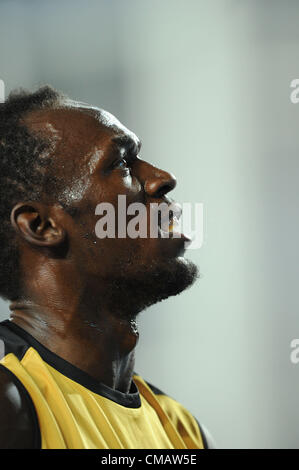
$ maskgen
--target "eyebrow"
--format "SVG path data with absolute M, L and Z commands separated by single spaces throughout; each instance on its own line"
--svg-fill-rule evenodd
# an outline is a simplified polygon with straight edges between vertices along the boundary
M 111 139 L 113 143 L 120 147 L 125 147 L 127 152 L 131 152 L 136 154 L 137 155 L 140 151 L 142 144 L 141 142 L 138 138 L 137 141 L 130 136 L 128 135 L 122 135 L 120 136 L 116 136 Z

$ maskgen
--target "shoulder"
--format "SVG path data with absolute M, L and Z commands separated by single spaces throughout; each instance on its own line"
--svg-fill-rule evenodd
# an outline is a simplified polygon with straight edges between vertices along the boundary
M 184 425 L 193 431 L 194 434 L 200 434 L 205 449 L 215 449 L 215 443 L 210 433 L 205 426 L 201 423 L 179 402 L 157 387 L 145 380 L 145 382 L 154 394 L 160 403 L 164 410 L 177 426 L 178 420 L 180 421 L 180 425 Z M 198 429 L 193 429 L 195 427 Z
M 20 381 L 12 371 L 4 365 L 0 363 L 0 449 L 40 448 L 40 434 L 38 420 L 34 405 L 28 392 Z M 22 342 L 18 336 L 13 333 L 7 325 L 7 321 L 0 323 L 0 359 L 8 355 L 13 354 L 16 358 L 21 359 L 28 346 Z
M 24 387 L 14 374 L 10 372 L 7 368 L 0 364 L 0 448 L 5 449 L 40 448 L 40 436 L 36 413 L 31 399 L 28 393 Z

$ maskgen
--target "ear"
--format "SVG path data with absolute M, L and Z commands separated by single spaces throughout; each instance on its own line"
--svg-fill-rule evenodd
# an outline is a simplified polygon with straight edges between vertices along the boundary
M 56 247 L 60 245 L 64 242 L 66 236 L 66 232 L 55 217 L 54 214 L 49 214 L 49 207 L 35 202 L 25 203 L 21 202 L 14 207 L 11 213 L 11 222 L 15 230 L 28 242 L 33 245 L 48 247 Z

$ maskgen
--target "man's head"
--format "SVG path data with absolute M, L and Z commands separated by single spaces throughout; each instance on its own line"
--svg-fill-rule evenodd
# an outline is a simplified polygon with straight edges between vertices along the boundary
M 140 143 L 138 138 L 109 113 L 100 109 L 70 100 L 49 87 L 45 87 L 32 94 L 24 93 L 12 95 L 5 103 L 0 105 L 0 175 L 1 192 L 0 215 L 0 263 L 3 267 L 0 279 L 0 294 L 9 299 L 30 298 L 38 289 L 47 290 L 47 282 L 52 285 L 46 265 L 51 266 L 51 272 L 65 273 L 62 278 L 56 280 L 63 284 L 67 293 L 74 284 L 81 294 L 80 303 L 85 303 L 85 297 L 98 295 L 98 300 L 111 309 L 125 315 L 133 315 L 149 305 L 180 292 L 193 283 L 197 273 L 197 268 L 183 257 L 184 238 L 142 238 L 118 237 L 112 238 L 98 239 L 95 232 L 95 226 L 99 217 L 95 215 L 96 206 L 103 202 L 112 204 L 118 212 L 118 195 L 126 195 L 126 207 L 133 203 L 143 203 L 148 217 L 151 203 L 171 202 L 166 194 L 176 186 L 174 175 L 161 170 L 142 160 L 139 155 Z

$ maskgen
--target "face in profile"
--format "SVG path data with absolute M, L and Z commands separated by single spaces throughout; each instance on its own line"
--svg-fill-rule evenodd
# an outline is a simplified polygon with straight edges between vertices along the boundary
M 61 206 L 63 210 L 60 222 L 67 234 L 68 245 L 65 259 L 71 259 L 80 270 L 80 274 L 86 285 L 86 292 L 98 292 L 101 300 L 113 310 L 125 315 L 134 315 L 146 307 L 170 296 L 178 294 L 193 283 L 198 274 L 196 266 L 184 257 L 184 246 L 186 239 L 182 233 L 179 237 L 163 237 L 161 227 L 158 228 L 158 237 L 150 237 L 150 204 L 171 203 L 169 193 L 176 185 L 176 178 L 170 173 L 160 169 L 145 161 L 140 156 L 141 144 L 137 136 L 120 123 L 114 116 L 103 110 L 74 102 L 69 102 L 68 106 L 57 109 L 34 111 L 26 119 L 26 125 L 32 132 L 45 133 L 51 142 L 51 164 L 49 170 L 51 177 L 53 188 L 47 191 L 47 203 Z M 118 205 L 120 195 L 125 196 L 126 212 L 129 205 L 142 202 L 146 210 L 147 226 L 147 236 L 134 238 L 127 236 L 119 236 L 118 225 L 125 215 L 127 224 L 129 218 Z M 98 239 L 95 229 L 99 217 L 96 213 L 96 206 L 107 202 L 115 208 L 115 237 Z

